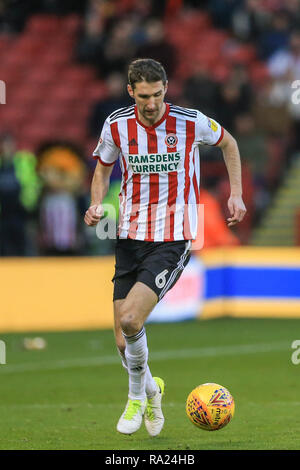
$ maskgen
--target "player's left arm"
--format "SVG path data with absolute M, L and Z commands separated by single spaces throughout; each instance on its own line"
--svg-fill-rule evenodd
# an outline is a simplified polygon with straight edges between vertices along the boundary
M 223 139 L 216 145 L 221 148 L 229 177 L 231 191 L 228 201 L 228 206 L 231 217 L 227 219 L 229 227 L 234 225 L 242 221 L 247 211 L 242 198 L 242 192 L 241 159 L 237 143 L 233 136 L 229 132 L 224 129 Z

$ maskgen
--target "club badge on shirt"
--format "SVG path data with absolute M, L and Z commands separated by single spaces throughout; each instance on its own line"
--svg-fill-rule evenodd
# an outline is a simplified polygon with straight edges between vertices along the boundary
M 168 134 L 165 138 L 165 142 L 167 146 L 172 148 L 176 147 L 177 143 L 178 143 L 178 139 L 176 135 L 174 134 Z

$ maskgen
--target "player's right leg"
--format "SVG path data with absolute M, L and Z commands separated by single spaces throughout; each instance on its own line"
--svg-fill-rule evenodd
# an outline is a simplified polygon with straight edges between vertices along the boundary
M 123 301 L 114 301 L 115 319 L 115 333 L 117 346 L 123 359 L 123 365 L 126 366 L 129 374 L 129 388 L 128 401 L 125 410 L 120 419 L 117 426 L 118 431 L 126 434 L 130 434 L 138 430 L 141 424 L 147 402 L 146 389 L 146 379 L 148 379 L 148 389 L 152 387 L 152 396 L 155 395 L 158 387 L 152 377 L 147 364 L 148 358 L 148 351 L 146 335 L 144 325 L 145 320 L 157 302 L 157 296 L 151 289 L 141 283 L 136 283 Z
M 152 376 L 149 365 L 147 365 L 145 377 L 145 389 L 147 398 L 147 402 L 144 419 L 146 427 L 150 435 L 154 436 L 160 433 L 164 423 L 164 418 L 161 409 L 161 401 L 164 390 L 164 382 L 159 378 Z M 125 352 L 126 345 L 120 323 L 120 317 L 121 307 L 125 299 L 123 299 L 114 301 L 114 331 L 117 348 L 124 368 L 128 371 L 128 367 Z
M 126 345 L 124 337 L 122 333 L 120 322 L 120 315 L 121 307 L 125 299 L 114 300 L 114 331 L 116 344 L 118 352 L 120 356 L 123 367 L 128 371 L 128 367 L 125 354 L 125 349 Z M 147 364 L 146 375 L 146 381 L 145 386 L 147 398 L 149 399 L 153 398 L 157 391 L 157 385 L 155 380 L 153 378 L 149 367 Z

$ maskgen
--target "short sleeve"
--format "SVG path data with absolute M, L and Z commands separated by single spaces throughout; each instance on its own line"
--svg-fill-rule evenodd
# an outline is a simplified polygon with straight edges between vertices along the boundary
M 202 113 L 198 111 L 198 118 L 196 122 L 196 127 L 195 131 L 196 131 L 195 139 L 196 143 L 201 144 L 213 146 L 218 144 L 222 139 L 224 134 L 224 130 L 222 126 L 216 121 L 208 117 Z
M 113 139 L 111 131 L 111 127 L 107 119 L 103 126 L 101 134 L 96 148 L 93 153 L 93 157 L 100 160 L 103 165 L 113 165 L 118 158 L 120 152 L 120 148 L 116 145 Z

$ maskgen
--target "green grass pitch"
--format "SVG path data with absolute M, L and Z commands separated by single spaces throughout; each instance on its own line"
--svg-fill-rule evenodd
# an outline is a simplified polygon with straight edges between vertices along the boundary
M 7 349 L 7 365 L 0 365 L 0 414 L 1 418 L 0 437 L 0 449 L 74 449 L 137 450 L 208 450 L 299 449 L 300 421 L 300 366 L 292 363 L 292 342 L 300 337 L 299 320 L 256 319 L 222 319 L 167 324 L 148 324 L 146 328 L 150 355 L 149 363 L 153 375 L 161 376 L 167 382 L 163 406 L 166 421 L 164 429 L 158 437 L 151 438 L 147 433 L 144 426 L 134 435 L 126 436 L 116 433 L 116 424 L 126 404 L 128 379 L 115 348 L 113 334 L 111 330 L 52 333 L 16 334 L 0 334 L 0 339 L 5 341 Z M 227 427 L 218 431 L 208 432 L 196 428 L 188 419 L 185 413 L 185 401 L 190 391 L 196 386 L 206 382 L 215 382 L 227 387 L 235 398 L 236 410 L 234 418 Z M 47 342 L 46 350 L 30 351 L 22 349 L 23 336 L 43 336 Z

